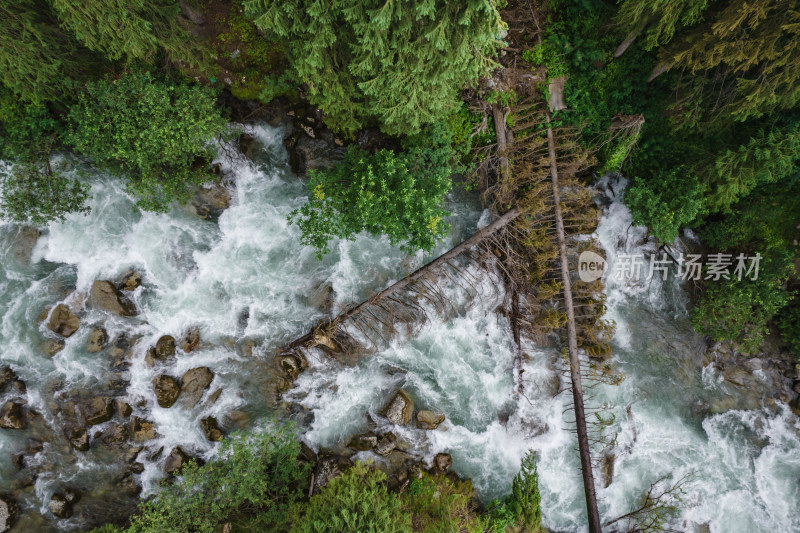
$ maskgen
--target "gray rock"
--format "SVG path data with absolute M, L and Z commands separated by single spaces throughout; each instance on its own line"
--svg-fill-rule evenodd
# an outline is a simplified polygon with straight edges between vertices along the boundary
M 203 461 L 191 456 L 184 451 L 181 446 L 175 446 L 166 459 L 164 465 L 164 471 L 170 476 L 178 475 L 181 471 L 188 461 L 192 460 L 202 465 Z
M 430 471 L 435 474 L 444 474 L 451 468 L 452 464 L 452 458 L 450 454 L 446 453 L 439 453 L 434 457 Z
M 383 412 L 384 416 L 391 422 L 400 425 L 405 426 L 411 421 L 413 409 L 413 402 L 409 395 L 404 391 L 400 390 L 387 405 Z
M 388 456 L 391 452 L 395 450 L 397 446 L 397 439 L 395 435 L 391 432 L 387 432 L 380 435 L 377 440 L 376 444 L 374 448 L 375 453 L 382 456 Z
M 7 366 L 0 368 L 0 392 L 2 392 L 6 387 L 9 384 L 13 381 L 18 379 L 18 375 L 10 367 Z
M 195 327 L 188 330 L 181 338 L 180 343 L 180 347 L 183 352 L 189 353 L 196 349 L 199 345 L 201 341 L 199 329 Z
M 109 420 L 113 417 L 114 411 L 114 403 L 110 397 L 96 397 L 82 405 L 82 413 L 88 426 L 100 424 Z
M 428 410 L 420 410 L 416 415 L 417 426 L 419 429 L 432 430 L 437 429 L 440 424 L 445 420 L 445 415 Z
M 51 357 L 60 352 L 65 346 L 65 342 L 62 340 L 47 339 L 42 345 L 42 350 L 47 356 Z
M 50 314 L 47 326 L 52 331 L 65 337 L 70 337 L 80 326 L 80 319 L 63 303 L 57 305 Z
M 121 418 L 125 418 L 129 417 L 132 413 L 132 408 L 129 404 L 122 400 L 118 399 L 115 402 L 117 412 Z
M 337 455 L 320 454 L 314 472 L 314 478 L 313 493 L 317 493 L 329 483 L 333 479 L 351 467 L 353 463 L 348 457 Z
M 8 401 L 0 409 L 0 428 L 7 429 L 23 429 L 25 426 L 25 419 L 22 404 L 14 401 Z
M 92 306 L 106 311 L 116 315 L 129 317 L 136 316 L 138 312 L 133 302 L 120 292 L 112 282 L 107 280 L 97 280 L 92 285 L 89 296 L 89 301 Z
M 118 289 L 125 291 L 133 291 L 141 286 L 142 280 L 141 276 L 135 271 L 131 270 L 123 274 L 118 285 Z
M 66 519 L 71 517 L 73 513 L 72 505 L 69 503 L 64 495 L 55 493 L 48 504 L 48 507 L 51 513 L 58 518 L 62 519 Z
M 215 220 L 230 206 L 231 196 L 227 189 L 221 184 L 216 184 L 209 187 L 199 188 L 190 202 L 189 208 L 197 216 L 201 218 Z
M 152 381 L 157 401 L 162 408 L 169 408 L 176 402 L 181 392 L 181 381 L 169 375 L 157 375 Z
M 142 442 L 153 439 L 157 436 L 156 435 L 153 422 L 136 416 L 134 416 L 131 421 L 131 431 L 133 439 L 138 442 Z
M 377 445 L 378 437 L 371 433 L 365 433 L 363 434 L 353 436 L 347 446 L 352 449 L 359 451 L 367 451 L 371 450 Z
M 88 432 L 86 427 L 84 427 L 73 425 L 67 425 L 64 429 L 64 434 L 71 446 L 78 451 L 85 451 L 89 449 L 90 445 Z
M 208 389 L 214 377 L 213 372 L 207 367 L 198 367 L 187 371 L 182 378 L 182 401 L 189 407 L 194 407 L 201 399 L 206 389 Z
M 40 231 L 36 228 L 29 226 L 23 226 L 19 228 L 16 238 L 14 240 L 12 247 L 15 259 L 21 263 L 25 264 L 30 263 L 32 252 L 40 235 Z
M 90 332 L 88 337 L 86 350 L 90 353 L 96 353 L 101 351 L 105 346 L 108 341 L 108 336 L 105 330 L 101 327 L 95 327 Z
M 18 517 L 18 507 L 15 501 L 10 496 L 2 495 L 0 498 L 0 533 L 5 533 L 11 530 L 15 523 Z
M 224 434 L 218 425 L 216 418 L 212 417 L 208 417 L 201 419 L 200 424 L 203 431 L 206 437 L 209 441 L 216 442 L 221 440 L 224 438 Z
M 119 448 L 127 442 L 129 437 L 128 429 L 126 425 L 118 424 L 113 424 L 104 431 L 100 437 L 100 439 L 103 445 L 110 448 Z

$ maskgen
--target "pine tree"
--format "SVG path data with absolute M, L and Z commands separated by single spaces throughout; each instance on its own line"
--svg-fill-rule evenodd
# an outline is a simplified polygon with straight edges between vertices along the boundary
M 164 49 L 171 58 L 191 61 L 195 55 L 191 37 L 178 22 L 181 9 L 177 1 L 170 0 L 49 0 L 61 24 L 73 33 L 78 40 L 90 49 L 102 53 L 111 59 L 131 59 L 150 60 L 160 48 Z
M 644 32 L 642 43 L 645 49 L 649 50 L 668 43 L 679 29 L 691 26 L 702 20 L 703 13 L 714 0 L 622 0 L 616 18 L 618 24 L 632 33 Z
M 422 125 L 442 120 L 457 105 L 459 89 L 486 72 L 504 27 L 497 9 L 496 0 L 467 0 L 460 2 L 421 0 L 348 0 L 332 3 L 315 0 L 291 0 L 280 2 L 250 0 L 245 3 L 246 12 L 269 36 L 283 41 L 286 53 L 300 81 L 308 85 L 309 100 L 326 112 L 326 121 L 337 130 L 353 133 L 372 117 L 376 117 L 384 131 L 391 134 L 417 133 Z
M 684 78 L 678 90 L 681 97 L 679 124 L 692 127 L 706 121 L 729 120 L 744 121 L 791 108 L 800 101 L 800 29 L 800 2 L 796 0 L 756 0 L 747 2 L 730 1 L 709 15 L 709 22 L 686 31 L 668 47 L 663 49 L 660 58 L 662 69 L 679 70 L 691 75 Z
M 0 0 L 0 19 L 2 23 L 0 34 L 0 81 L 15 93 L 28 100 L 36 101 L 58 99 L 63 94 L 65 79 L 79 76 L 96 65 L 96 58 L 61 29 L 44 1 L 36 0 Z

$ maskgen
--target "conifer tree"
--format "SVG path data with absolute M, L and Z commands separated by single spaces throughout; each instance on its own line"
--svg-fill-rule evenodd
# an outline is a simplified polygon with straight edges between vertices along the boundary
M 349 0 L 333 3 L 310 0 L 290 0 L 279 2 L 264 0 L 250 0 L 245 3 L 246 12 L 269 36 L 283 41 L 285 51 L 300 81 L 308 85 L 309 100 L 326 112 L 326 121 L 336 129 L 353 134 L 371 117 L 376 117 L 384 131 L 390 134 L 417 133 L 422 125 L 442 120 L 457 104 L 459 89 L 486 72 L 493 63 L 491 59 L 504 27 L 495 0 L 466 0 L 458 3 L 439 0 Z
M 191 37 L 178 22 L 181 11 L 179 4 L 172 0 L 57 0 L 49 0 L 61 24 L 73 33 L 78 40 L 90 49 L 102 53 L 111 59 L 151 59 L 159 49 L 163 48 L 172 59 L 192 60 L 193 55 Z
M 691 127 L 706 121 L 730 120 L 745 121 L 794 107 L 800 100 L 800 47 L 800 2 L 796 0 L 756 0 L 748 2 L 730 1 L 709 15 L 709 22 L 686 31 L 668 47 L 663 49 L 660 58 L 662 69 L 683 71 L 691 75 L 684 78 L 678 89 L 681 96 L 679 124 Z
M 690 26 L 702 20 L 703 13 L 714 0 L 622 0 L 616 18 L 618 24 L 632 32 L 644 32 L 642 43 L 645 49 L 649 50 L 669 42 L 680 28 Z

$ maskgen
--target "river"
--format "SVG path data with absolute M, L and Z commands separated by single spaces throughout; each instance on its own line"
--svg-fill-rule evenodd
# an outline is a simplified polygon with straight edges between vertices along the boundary
M 266 376 L 274 348 L 306 332 L 323 315 L 319 295 L 332 288 L 334 310 L 367 297 L 431 258 L 393 250 L 386 239 L 366 236 L 336 244 L 322 262 L 299 244 L 299 230 L 286 222 L 286 215 L 304 202 L 305 184 L 290 173 L 280 128 L 248 126 L 260 146 L 252 160 L 236 157 L 221 164 L 237 181 L 232 204 L 216 221 L 206 221 L 177 206 L 164 215 L 137 211 L 118 177 L 83 168 L 92 185 L 91 213 L 48 225 L 35 245 L 30 262 L 15 259 L 16 225 L 0 224 L 0 366 L 9 365 L 27 385 L 25 400 L 51 430 L 0 430 L 0 492 L 16 492 L 24 514 L 16 531 L 76 530 L 122 504 L 112 496 L 119 467 L 99 442 L 85 453 L 65 445 L 57 402 L 94 394 L 118 394 L 133 406 L 134 414 L 153 420 L 158 434 L 138 456 L 145 469 L 135 477 L 147 493 L 157 489 L 165 454 L 151 462 L 145 456 L 180 445 L 200 457 L 212 457 L 217 446 L 207 441 L 197 421 L 209 415 L 230 423 L 232 410 L 240 424 L 253 425 L 271 413 Z M 707 524 L 712 532 L 792 532 L 800 530 L 800 424 L 788 408 L 735 410 L 712 414 L 708 407 L 719 396 L 732 394 L 701 362 L 706 343 L 693 333 L 687 319 L 687 297 L 677 280 L 620 282 L 611 275 L 617 254 L 648 250 L 643 228 L 630 228 L 630 215 L 619 199 L 623 181 L 605 177 L 606 207 L 596 235 L 612 267 L 605 278 L 610 318 L 615 321 L 614 360 L 624 379 L 619 385 L 598 385 L 589 405 L 604 405 L 605 436 L 616 436 L 614 471 L 610 485 L 597 491 L 605 520 L 634 508 L 647 486 L 663 475 L 674 481 L 687 476 L 681 514 L 674 525 L 690 531 Z M 505 494 L 526 450 L 537 451 L 545 524 L 555 531 L 584 531 L 584 504 L 566 380 L 561 378 L 561 393 L 554 395 L 563 369 L 557 352 L 526 342 L 522 376 L 514 370 L 515 349 L 507 320 L 494 312 L 502 297 L 496 278 L 484 273 L 479 299 L 464 303 L 454 287 L 449 289 L 460 310 L 449 317 L 433 317 L 414 338 L 398 338 L 351 367 L 326 360 L 314 361 L 285 397 L 307 409 L 305 437 L 313 447 L 342 445 L 348 436 L 366 427 L 366 413 L 375 413 L 399 386 L 411 393 L 417 407 L 442 410 L 448 418 L 437 431 L 404 428 L 397 434 L 429 458 L 441 450 L 452 454 L 454 471 L 472 479 L 483 501 Z M 207 366 L 215 373 L 209 392 L 223 390 L 216 401 L 161 409 L 155 402 L 150 381 L 160 370 L 145 364 L 145 352 L 162 335 L 180 336 L 191 327 L 199 328 L 202 341 L 199 350 L 178 356 L 167 372 L 178 377 L 191 368 Z M 140 316 L 126 319 L 90 309 L 80 311 L 82 326 L 52 359 L 43 353 L 41 343 L 56 336 L 36 320 L 42 310 L 62 301 L 80 310 L 94 279 L 116 279 L 132 268 L 143 277 L 143 285 L 131 294 Z M 485 224 L 487 215 L 469 194 L 450 197 L 453 232 L 435 251 L 444 251 Z M 123 332 L 136 339 L 127 368 L 114 368 L 106 352 L 92 354 L 85 351 L 90 326 L 102 324 L 111 339 Z M 46 509 L 51 496 L 68 485 L 85 492 L 71 519 L 55 520 Z M 25 449 L 31 436 L 52 439 L 17 472 L 9 457 Z M 20 479 L 36 471 L 34 486 L 20 490 Z M 524 395 L 517 393 L 517 379 L 523 380 Z

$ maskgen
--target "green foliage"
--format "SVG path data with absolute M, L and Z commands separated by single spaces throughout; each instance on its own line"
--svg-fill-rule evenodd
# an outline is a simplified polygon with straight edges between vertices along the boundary
M 385 474 L 377 470 L 373 470 L 368 464 L 358 463 L 353 467 L 328 483 L 325 489 L 311 498 L 305 508 L 305 512 L 291 529 L 291 533 L 340 533 L 344 532 L 361 533 L 404 533 L 412 531 L 410 515 L 403 511 L 403 505 L 397 495 L 387 490 L 385 483 Z
M 800 123 L 796 122 L 788 128 L 782 129 L 777 128 L 770 131 L 760 130 L 745 144 L 739 146 L 737 150 L 730 150 L 715 159 L 713 172 L 709 172 L 713 189 L 708 202 L 711 211 L 726 211 L 732 203 L 750 193 L 758 185 L 764 183 L 775 183 L 785 179 L 796 172 L 795 162 L 800 158 Z
M 325 112 L 325 120 L 334 129 L 352 134 L 374 117 L 386 133 L 396 135 L 418 133 L 424 125 L 442 121 L 456 108 L 460 89 L 488 71 L 503 25 L 494 0 L 469 0 L 457 3 L 444 1 L 416 0 L 401 2 L 347 0 L 325 5 L 309 0 L 274 2 L 263 0 L 247 0 L 245 4 L 246 12 L 269 37 L 281 40 L 291 66 L 299 81 L 307 85 L 309 100 Z
M 65 141 L 95 161 L 129 173 L 129 189 L 139 197 L 138 203 L 143 209 L 165 210 L 171 200 L 187 201 L 191 186 L 208 181 L 210 176 L 204 167 L 214 155 L 212 140 L 223 132 L 226 122 L 215 105 L 216 99 L 213 90 L 194 85 L 177 84 L 158 81 L 148 74 L 130 73 L 118 79 L 87 83 L 78 103 L 69 110 L 70 129 Z
M 509 526 L 513 530 L 522 530 L 531 533 L 536 533 L 542 531 L 541 497 L 538 484 L 538 473 L 534 451 L 528 451 L 521 461 L 520 471 L 514 478 L 512 485 L 512 493 L 501 501 L 494 500 L 489 507 L 489 530 L 495 533 L 504 533 Z
M 703 194 L 705 189 L 702 184 L 687 173 L 685 167 L 678 167 L 661 175 L 659 182 L 646 181 L 637 177 L 625 195 L 626 203 L 632 210 L 634 225 L 648 225 L 653 235 L 662 243 L 671 243 L 677 238 L 680 228 L 690 225 L 703 211 Z
M 461 481 L 453 482 L 443 475 L 434 475 L 423 473 L 421 478 L 412 480 L 407 489 L 400 495 L 406 511 L 412 514 L 415 531 L 423 531 L 427 533 L 482 533 L 484 529 L 483 521 L 474 511 L 472 502 L 473 490 L 471 481 Z
M 402 152 L 383 149 L 371 154 L 353 145 L 348 149 L 342 162 L 330 169 L 310 172 L 309 189 L 309 202 L 290 214 L 289 220 L 299 226 L 302 232 L 301 243 L 316 247 L 318 258 L 329 251 L 328 242 L 333 237 L 352 239 L 360 232 L 366 231 L 374 235 L 384 234 L 388 236 L 392 245 L 400 244 L 404 250 L 411 252 L 420 249 L 430 251 L 449 228 L 443 219 L 450 214 L 442 206 L 444 198 L 451 188 L 450 176 L 459 170 L 456 153 L 449 144 L 446 134 L 438 128 L 434 135 L 408 139 Z
M 677 87 L 680 100 L 675 109 L 678 113 L 676 123 L 684 127 L 706 126 L 714 122 L 745 121 L 792 108 L 800 101 L 800 69 L 795 68 L 800 60 L 800 12 L 782 0 L 757 0 L 748 2 L 726 1 L 708 17 L 708 22 L 685 31 L 660 53 L 660 61 L 665 68 L 682 71 L 692 75 L 683 77 Z
M 221 13 L 216 16 L 216 24 L 223 26 L 224 30 L 214 37 L 211 44 L 217 57 L 217 65 L 228 71 L 220 75 L 230 76 L 230 90 L 232 95 L 242 100 L 260 100 L 266 104 L 275 97 L 287 93 L 297 85 L 292 72 L 286 69 L 285 59 L 279 42 L 269 40 L 264 37 L 251 19 L 245 15 L 242 0 L 233 0 L 227 13 Z
M 258 518 L 256 522 L 248 521 L 249 526 L 259 531 L 283 531 L 287 529 L 294 507 L 302 498 L 309 466 L 298 462 L 300 447 L 290 426 L 278 426 L 250 433 L 233 435 L 223 441 L 217 457 L 202 467 L 190 462 L 182 471 L 180 477 L 174 484 L 164 486 L 155 498 L 140 504 L 140 514 L 133 517 L 128 533 L 148 533 L 175 532 L 210 533 L 219 531 L 222 523 L 229 520 L 236 523 L 247 515 Z
M 50 221 L 63 219 L 65 213 L 86 210 L 84 205 L 88 195 L 88 186 L 66 175 L 60 165 L 51 166 L 51 155 L 60 135 L 61 125 L 43 104 L 22 102 L 7 90 L 0 90 L 0 157 L 10 165 L 0 169 L 0 216 L 19 222 L 29 222 L 35 224 L 45 224 Z
M 0 35 L 0 82 L 24 99 L 34 101 L 63 100 L 67 93 L 65 83 L 70 78 L 77 78 L 97 67 L 98 59 L 93 53 L 83 47 L 60 27 L 46 0 L 0 0 L 0 20 L 4 21 Z
M 784 283 L 794 270 L 792 261 L 787 253 L 775 253 L 762 259 L 758 279 L 754 280 L 744 277 L 741 281 L 736 279 L 713 281 L 706 282 L 706 287 L 699 303 L 692 313 L 691 320 L 694 327 L 699 331 L 710 336 L 715 340 L 733 340 L 743 351 L 751 353 L 757 351 L 768 331 L 768 322 L 790 301 L 792 294 L 782 289 Z
M 668 43 L 679 29 L 691 26 L 702 20 L 704 11 L 716 0 L 622 0 L 616 16 L 616 22 L 629 32 L 635 34 L 643 33 L 641 39 L 642 45 L 647 51 L 661 45 Z
M 81 43 L 91 50 L 102 53 L 112 60 L 122 59 L 135 60 L 153 60 L 159 50 L 164 50 L 170 58 L 193 62 L 198 46 L 191 36 L 178 22 L 181 11 L 179 3 L 175 0 L 49 0 L 62 27 L 70 30 Z
M 800 360 L 800 302 L 796 301 L 778 313 L 776 322 L 781 333 L 785 344 L 794 354 L 796 359 Z

